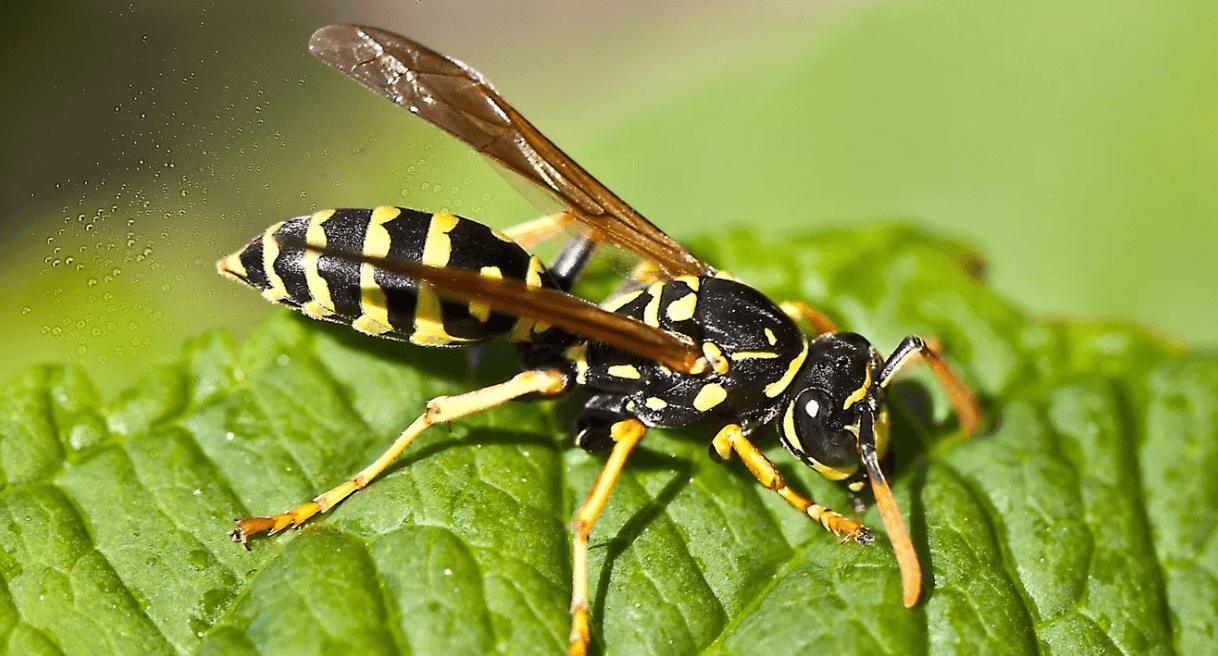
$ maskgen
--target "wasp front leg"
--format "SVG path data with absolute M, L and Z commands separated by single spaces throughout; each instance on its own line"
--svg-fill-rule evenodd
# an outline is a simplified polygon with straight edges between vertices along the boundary
M 843 537 L 843 541 L 851 541 L 861 544 L 871 544 L 875 539 L 865 526 L 795 492 L 787 486 L 782 475 L 772 463 L 744 434 L 740 424 L 729 424 L 719 431 L 711 443 L 714 453 L 721 461 L 729 459 L 733 451 L 737 453 L 748 469 L 763 486 L 776 493 L 802 513 L 807 515 L 832 533 Z

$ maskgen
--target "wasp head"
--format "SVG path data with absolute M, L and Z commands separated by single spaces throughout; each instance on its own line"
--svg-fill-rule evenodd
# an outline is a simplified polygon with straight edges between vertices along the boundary
M 860 468 L 865 449 L 882 456 L 887 448 L 886 416 L 879 377 L 883 362 L 880 355 L 863 336 L 853 333 L 830 333 L 817 337 L 810 345 L 809 358 L 793 388 L 795 392 L 781 416 L 778 428 L 783 445 L 801 460 L 829 479 L 837 481 L 847 480 L 856 492 L 866 481 Z
M 879 463 L 888 446 L 888 424 L 883 391 L 892 371 L 866 338 L 853 333 L 829 333 L 818 337 L 809 345 L 809 356 L 779 423 L 781 442 L 800 459 L 831 480 L 846 482 L 852 491 L 859 492 L 869 482 L 900 567 L 906 607 L 914 606 L 921 591 L 921 568 L 910 537 Z

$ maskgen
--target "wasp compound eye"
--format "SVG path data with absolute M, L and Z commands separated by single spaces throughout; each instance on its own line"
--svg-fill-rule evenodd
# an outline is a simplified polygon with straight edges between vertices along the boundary
M 819 389 L 809 388 L 800 392 L 791 402 L 780 425 L 780 435 L 785 446 L 801 459 L 819 470 L 823 467 L 842 471 L 847 474 L 854 472 L 859 461 L 855 435 L 845 427 L 840 406 L 836 407 L 831 398 Z

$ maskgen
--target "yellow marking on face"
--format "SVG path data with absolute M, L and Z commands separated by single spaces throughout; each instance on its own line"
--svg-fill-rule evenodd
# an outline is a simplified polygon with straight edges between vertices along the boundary
M 605 300 L 601 305 L 602 309 L 611 312 L 615 312 L 639 297 L 644 291 L 639 289 Z
M 608 375 L 619 378 L 630 379 L 641 379 L 641 374 L 634 365 L 628 364 L 622 365 L 615 365 L 608 367 L 607 371 Z
M 276 273 L 273 264 L 280 252 L 280 245 L 273 235 L 278 230 L 285 224 L 281 221 L 268 228 L 262 235 L 263 259 L 263 267 L 267 277 L 269 286 L 262 293 L 263 297 L 272 302 L 278 303 L 289 296 L 284 283 L 280 276 Z
M 716 344 L 709 342 L 702 342 L 702 350 L 705 358 L 715 372 L 720 375 L 727 374 L 730 368 L 729 362 L 724 356 L 720 348 Z
M 783 429 L 788 441 L 796 445 L 800 445 L 794 419 L 796 404 L 793 402 L 788 405 L 783 417 Z M 802 453 L 802 446 L 799 451 Z
M 773 359 L 779 357 L 777 353 L 765 351 L 738 351 L 733 353 L 729 356 L 731 360 L 736 361 L 755 359 Z
M 733 281 L 737 281 L 737 278 L 733 275 L 725 271 L 717 271 L 713 274 L 715 278 L 723 279 Z
M 821 463 L 813 458 L 808 457 L 807 462 L 815 471 L 830 481 L 839 481 L 848 478 L 854 474 L 859 465 L 851 465 L 843 467 L 832 467 Z
M 780 379 L 769 384 L 764 388 L 764 392 L 768 397 L 773 398 L 783 393 L 793 380 L 798 373 L 807 357 L 809 350 L 809 344 L 806 338 L 802 340 L 802 349 L 799 355 L 790 362 L 787 370 Z
M 438 213 L 432 215 L 429 225 L 420 263 L 428 266 L 441 267 L 446 266 L 451 258 L 451 240 L 448 234 L 460 223 L 460 219 L 450 214 Z
M 248 274 L 245 267 L 240 258 L 243 251 L 234 253 L 217 262 L 217 270 L 220 274 L 233 279 L 244 282 L 248 279 Z
M 710 369 L 710 365 L 704 356 L 698 358 L 692 366 L 690 367 L 689 374 L 694 375 L 699 375 L 704 373 Z
M 769 328 L 765 328 L 764 330 L 768 343 L 772 346 L 776 344 L 777 340 L 776 336 L 773 331 Z
M 474 302 L 470 302 L 468 308 L 470 316 L 484 323 L 489 320 L 490 312 L 490 306 L 483 303 Z M 490 278 L 499 279 L 503 278 L 502 273 L 499 267 L 491 266 L 481 267 L 479 272 L 482 276 Z
M 643 312 L 643 322 L 647 325 L 655 327 L 659 327 L 659 309 L 663 285 L 661 282 L 655 282 L 647 288 L 647 293 L 651 296 Z
M 696 309 L 697 297 L 697 293 L 690 293 L 670 303 L 666 309 L 666 314 L 669 320 L 675 322 L 685 321 L 692 318 Z
M 870 367 L 865 370 L 865 379 L 863 385 L 852 393 L 844 402 L 843 409 L 849 409 L 852 405 L 861 400 L 866 396 L 872 384 L 872 379 Z
M 668 406 L 668 403 L 663 399 L 656 397 L 648 397 L 645 401 L 645 405 L 650 409 L 654 411 L 662 410 Z
M 320 274 L 319 265 L 321 253 L 314 250 L 305 250 L 303 268 L 310 295 L 313 300 L 304 304 L 301 309 L 307 314 L 315 318 L 324 318 L 335 313 L 328 283 Z M 311 216 L 306 233 L 306 244 L 312 247 L 327 247 L 327 238 L 322 224 L 335 213 L 332 209 L 317 212 Z
M 695 409 L 701 412 L 705 412 L 713 408 L 723 402 L 727 397 L 727 392 L 722 386 L 716 383 L 712 383 L 704 386 L 697 394 L 692 404 Z

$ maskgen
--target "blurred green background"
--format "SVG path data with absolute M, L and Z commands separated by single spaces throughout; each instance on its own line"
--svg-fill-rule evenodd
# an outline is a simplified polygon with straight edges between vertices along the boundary
M 326 207 L 395 204 L 455 212 L 502 227 L 537 213 L 475 155 L 307 55 L 311 31 L 329 22 L 360 22 L 403 33 L 472 64 L 555 141 L 652 220 L 681 239 L 744 225 L 761 232 L 901 219 L 976 246 L 989 258 L 991 284 L 1038 316 L 1121 317 L 1154 327 L 1181 341 L 1211 346 L 1218 340 L 1218 38 L 1218 2 L 1147 3 L 1133 0 L 821 2 L 460 2 L 136 2 L 7 2 L 3 30 L 4 143 L 0 151 L 0 239 L 4 248 L 0 377 L 41 360 L 83 362 L 107 394 L 135 380 L 137 370 L 174 349 L 183 336 L 221 325 L 243 335 L 271 309 L 257 295 L 216 277 L 212 264 L 275 221 Z

